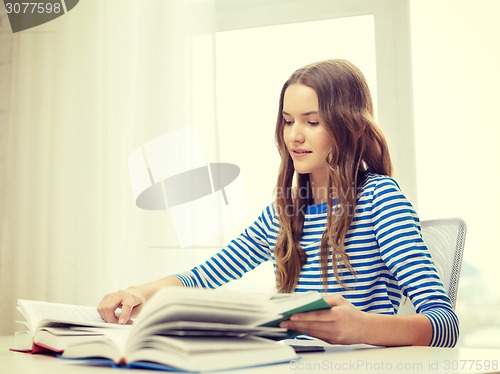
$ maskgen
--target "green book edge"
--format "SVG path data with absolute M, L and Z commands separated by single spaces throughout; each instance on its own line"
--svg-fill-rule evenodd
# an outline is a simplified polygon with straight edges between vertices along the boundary
M 279 327 L 279 323 L 283 321 L 289 320 L 291 315 L 298 313 L 331 308 L 331 306 L 322 298 L 309 303 L 287 311 L 283 313 L 281 317 L 275 320 L 266 323 L 259 326 L 266 327 Z

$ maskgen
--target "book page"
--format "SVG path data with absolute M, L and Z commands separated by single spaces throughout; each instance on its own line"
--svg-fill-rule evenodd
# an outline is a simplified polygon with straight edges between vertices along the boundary
M 33 330 L 38 326 L 41 321 L 52 321 L 74 323 L 81 323 L 87 325 L 107 325 L 100 316 L 95 307 L 53 303 L 20 299 L 18 302 L 18 309 L 25 318 L 31 330 Z
M 269 306 L 269 301 L 272 295 L 246 292 L 238 292 L 219 289 L 215 290 L 199 288 L 166 287 L 156 292 L 153 296 L 146 304 L 143 310 L 147 310 L 146 314 L 151 314 L 163 309 L 166 305 L 177 304 L 189 305 L 199 307 L 208 307 L 217 308 L 221 307 L 228 309 L 243 310 L 250 314 L 253 312 L 270 313 Z
M 188 321 L 217 323 L 236 324 L 255 327 L 264 322 L 278 318 L 277 314 L 250 312 L 243 310 L 227 309 L 222 305 L 218 307 L 210 307 L 206 306 L 200 307 L 191 305 L 179 304 L 167 304 L 160 310 L 154 311 L 143 309 L 137 319 L 135 320 L 134 325 L 137 329 L 166 322 L 179 321 Z

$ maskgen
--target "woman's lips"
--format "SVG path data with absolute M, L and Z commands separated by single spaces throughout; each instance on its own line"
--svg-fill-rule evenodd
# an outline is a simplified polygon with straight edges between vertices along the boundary
M 301 149 L 292 149 L 292 153 L 294 157 L 299 158 L 304 157 L 309 154 L 313 152 L 312 151 Z

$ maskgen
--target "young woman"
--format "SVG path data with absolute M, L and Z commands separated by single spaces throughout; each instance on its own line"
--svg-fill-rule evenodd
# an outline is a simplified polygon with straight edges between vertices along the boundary
M 293 73 L 281 91 L 275 135 L 281 159 L 275 202 L 265 208 L 258 219 L 236 239 L 209 260 L 185 273 L 173 275 L 150 283 L 105 295 L 97 309 L 105 321 L 123 323 L 139 311 L 146 300 L 162 286 L 204 287 L 215 288 L 231 280 L 236 279 L 265 261 L 273 261 L 276 276 L 276 285 L 279 292 L 301 292 L 311 290 L 323 292 L 332 309 L 296 314 L 282 326 L 334 343 L 348 344 L 361 343 L 390 346 L 407 345 L 455 346 L 458 336 L 458 321 L 422 238 L 417 214 L 391 177 L 391 163 L 386 140 L 374 122 L 372 101 L 365 78 L 353 64 L 344 60 L 328 60 L 306 66 Z M 417 315 L 396 315 L 403 296 L 408 297 L 416 307 Z M 118 321 L 114 311 L 120 307 L 122 312 Z

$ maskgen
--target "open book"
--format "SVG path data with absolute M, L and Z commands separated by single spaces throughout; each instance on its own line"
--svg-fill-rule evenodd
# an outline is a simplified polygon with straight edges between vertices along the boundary
M 104 328 L 99 324 L 93 327 L 79 325 L 78 331 L 95 331 L 98 335 L 86 337 L 65 347 L 62 358 L 75 359 L 107 360 L 114 365 L 134 367 L 146 367 L 192 371 L 220 370 L 290 361 L 297 356 L 292 347 L 265 338 L 279 339 L 288 337 L 286 330 L 278 327 L 280 321 L 287 319 L 292 314 L 304 311 L 321 309 L 331 307 L 318 293 L 305 293 L 272 295 L 241 293 L 232 291 L 199 289 L 176 287 L 167 287 L 157 292 L 145 305 L 132 325 L 119 328 Z M 106 326 L 118 326 L 110 324 Z
M 14 339 L 14 343 L 10 350 L 25 352 L 36 353 L 61 353 L 68 345 L 93 338 L 103 336 L 102 329 L 126 329 L 127 326 L 108 324 L 102 320 L 95 307 L 65 304 L 19 299 L 17 309 L 23 318 L 23 321 L 16 321 L 24 326 L 24 330 L 17 332 Z

